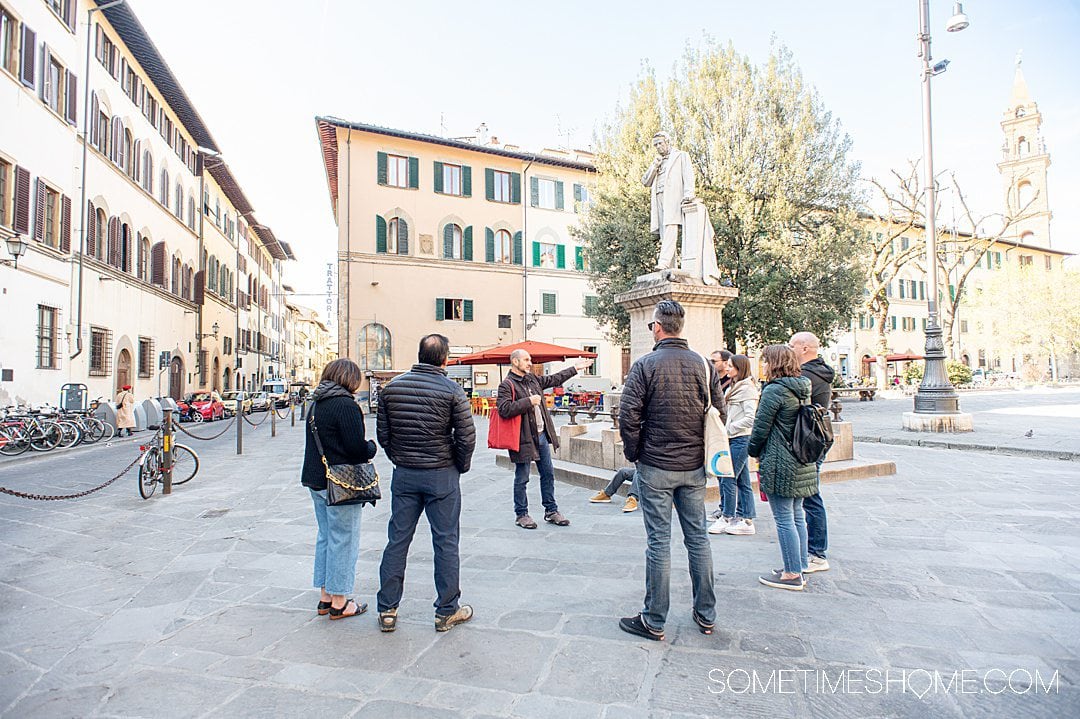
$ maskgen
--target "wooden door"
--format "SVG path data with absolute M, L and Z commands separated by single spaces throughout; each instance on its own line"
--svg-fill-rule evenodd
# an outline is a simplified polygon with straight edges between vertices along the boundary
M 131 384 L 131 354 L 126 348 L 120 351 L 117 359 L 115 376 L 116 378 L 116 389 L 119 390 L 123 387 Z

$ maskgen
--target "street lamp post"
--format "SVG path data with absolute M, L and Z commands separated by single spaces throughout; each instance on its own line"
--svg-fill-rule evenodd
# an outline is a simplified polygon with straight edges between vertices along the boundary
M 919 25 L 918 37 L 921 68 L 925 181 L 924 185 L 926 209 L 925 220 L 928 274 L 929 278 L 928 315 L 925 345 L 925 366 L 922 380 L 914 400 L 914 412 L 904 413 L 903 428 L 919 431 L 952 432 L 972 430 L 971 415 L 960 413 L 958 394 L 950 382 L 946 371 L 943 335 L 939 317 L 938 288 L 938 263 L 935 180 L 933 162 L 931 99 L 931 77 L 945 71 L 948 60 L 931 65 L 931 38 L 929 30 L 929 0 L 919 0 Z M 946 25 L 947 32 L 955 32 L 965 29 L 969 23 L 960 3 L 956 2 L 952 17 Z

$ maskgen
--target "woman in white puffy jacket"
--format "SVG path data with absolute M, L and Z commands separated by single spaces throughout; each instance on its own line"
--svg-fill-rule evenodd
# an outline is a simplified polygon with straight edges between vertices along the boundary
M 752 535 L 756 532 L 753 521 L 756 515 L 755 504 L 748 465 L 748 443 L 753 426 L 759 398 L 758 386 L 751 373 L 750 360 L 744 355 L 733 355 L 729 361 L 728 375 L 732 380 L 725 393 L 725 401 L 728 409 L 727 428 L 735 477 L 721 478 L 722 506 L 728 511 L 734 510 L 732 516 L 722 516 L 711 525 L 708 531 L 713 534 Z

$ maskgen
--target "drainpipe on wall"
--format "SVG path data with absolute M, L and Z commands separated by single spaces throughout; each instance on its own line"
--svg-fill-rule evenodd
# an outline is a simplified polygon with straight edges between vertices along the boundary
M 346 317 L 344 338 L 345 358 L 351 358 L 351 251 L 351 127 L 347 129 L 346 156 L 346 228 L 345 290 L 346 298 Z M 339 268 L 339 284 L 341 280 L 341 274 Z M 339 337 L 339 350 L 342 343 Z

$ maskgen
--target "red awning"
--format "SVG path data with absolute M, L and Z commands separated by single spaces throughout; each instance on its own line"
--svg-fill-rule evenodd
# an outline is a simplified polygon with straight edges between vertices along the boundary
M 919 355 L 909 354 L 891 354 L 886 356 L 886 362 L 889 363 L 903 361 L 921 360 L 925 358 Z M 871 363 L 876 362 L 876 357 L 863 358 L 863 363 Z
M 597 354 L 579 349 L 566 347 L 535 341 L 526 341 L 510 345 L 494 347 L 478 352 L 449 360 L 448 365 L 503 365 L 510 364 L 510 356 L 513 351 L 520 349 L 528 351 L 534 364 L 540 364 L 557 361 L 562 361 L 570 357 L 596 358 Z

